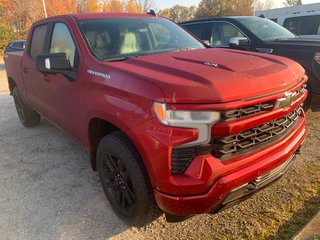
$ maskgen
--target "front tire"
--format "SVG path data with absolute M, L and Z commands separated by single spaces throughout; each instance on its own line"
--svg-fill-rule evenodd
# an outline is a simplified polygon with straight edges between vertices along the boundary
M 21 123 L 22 123 L 22 125 L 29 128 L 29 127 L 33 127 L 39 124 L 41 119 L 40 115 L 35 111 L 29 108 L 23 101 L 20 95 L 19 91 L 17 87 L 14 87 L 13 92 L 13 96 L 15 104 L 16 109 Z
M 97 164 L 99 175 L 103 189 L 113 209 L 119 217 L 132 226 L 141 227 L 147 224 L 153 220 L 158 216 L 159 210 L 155 202 L 152 188 L 144 166 L 136 149 L 126 135 L 120 132 L 115 132 L 106 136 L 100 141 L 97 151 Z

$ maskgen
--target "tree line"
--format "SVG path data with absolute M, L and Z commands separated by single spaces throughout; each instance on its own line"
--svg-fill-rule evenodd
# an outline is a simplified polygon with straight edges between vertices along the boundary
M 0 12 L 3 13 L 0 19 L 1 27 L 9 28 L 11 27 L 14 33 L 21 38 L 25 38 L 27 32 L 32 22 L 36 21 L 45 17 L 44 9 L 42 0 L 0 0 Z M 124 12 L 139 13 L 143 11 L 135 0 L 60 0 L 44 0 L 48 17 L 58 15 L 72 13 L 97 12 Z M 145 2 L 150 2 L 150 0 L 145 0 Z
M 196 18 L 201 18 L 215 16 L 246 15 L 252 15 L 255 10 L 269 9 L 274 7 L 274 0 L 201 0 L 198 6 L 187 7 L 179 5 L 157 11 L 159 15 L 167 17 L 177 22 L 189 20 Z M 19 39 L 25 39 L 28 30 L 33 22 L 45 17 L 43 4 L 43 0 L 0 0 L 0 55 L 10 40 Z M 155 0 L 44 0 L 46 7 L 47 15 L 52 16 L 71 13 L 100 12 L 120 12 L 139 13 L 148 11 L 157 8 Z M 285 0 L 284 5 L 288 6 L 302 4 L 301 0 Z
M 176 5 L 171 8 L 161 9 L 158 14 L 164 16 L 176 22 L 188 21 L 189 20 L 209 17 L 220 16 L 244 16 L 253 15 L 255 11 L 257 11 L 275 8 L 276 6 L 276 0 L 202 0 L 197 7 L 195 6 L 188 7 L 180 5 Z M 285 6 L 303 5 L 301 0 L 286 0 L 283 4 Z

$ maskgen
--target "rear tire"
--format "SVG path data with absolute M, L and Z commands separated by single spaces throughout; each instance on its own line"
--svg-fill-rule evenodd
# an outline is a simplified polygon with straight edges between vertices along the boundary
M 13 92 L 13 96 L 15 104 L 16 109 L 21 123 L 22 123 L 22 125 L 29 128 L 29 127 L 33 127 L 39 124 L 41 118 L 39 114 L 35 111 L 26 106 L 21 97 L 19 91 L 17 87 L 14 87 Z
M 157 217 L 158 217 L 160 212 L 155 201 L 152 188 L 141 159 L 136 149 L 126 135 L 120 132 L 114 132 L 104 137 L 99 143 L 97 151 L 97 164 L 99 175 L 103 189 L 113 209 L 119 217 L 132 226 L 141 227 L 149 223 Z

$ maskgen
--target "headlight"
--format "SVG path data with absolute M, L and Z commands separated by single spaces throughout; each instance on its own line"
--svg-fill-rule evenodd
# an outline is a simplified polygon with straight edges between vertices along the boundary
M 188 128 L 198 129 L 198 139 L 195 141 L 181 145 L 184 146 L 182 147 L 196 145 L 205 144 L 209 143 L 211 138 L 211 128 L 213 124 L 220 120 L 220 112 L 212 111 L 191 111 L 171 110 L 167 110 L 166 104 L 162 103 L 154 103 L 153 108 L 156 115 L 158 119 L 162 124 L 170 126 Z

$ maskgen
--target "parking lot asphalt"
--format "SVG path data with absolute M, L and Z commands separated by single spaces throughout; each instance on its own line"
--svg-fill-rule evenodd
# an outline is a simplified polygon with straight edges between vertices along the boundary
M 2 56 L 0 56 L 0 92 L 7 92 L 8 90 L 8 85 L 6 76 L 5 67 Z
M 102 239 L 109 238 L 129 228 L 119 219 L 114 214 L 105 198 L 97 176 L 90 168 L 87 152 L 65 134 L 46 121 L 43 121 L 39 127 L 31 129 L 23 128 L 19 122 L 14 107 L 12 98 L 8 95 L 0 95 L 0 184 L 1 188 L 0 197 L 0 240 L 15 239 L 45 240 L 54 239 L 66 240 L 73 239 Z

